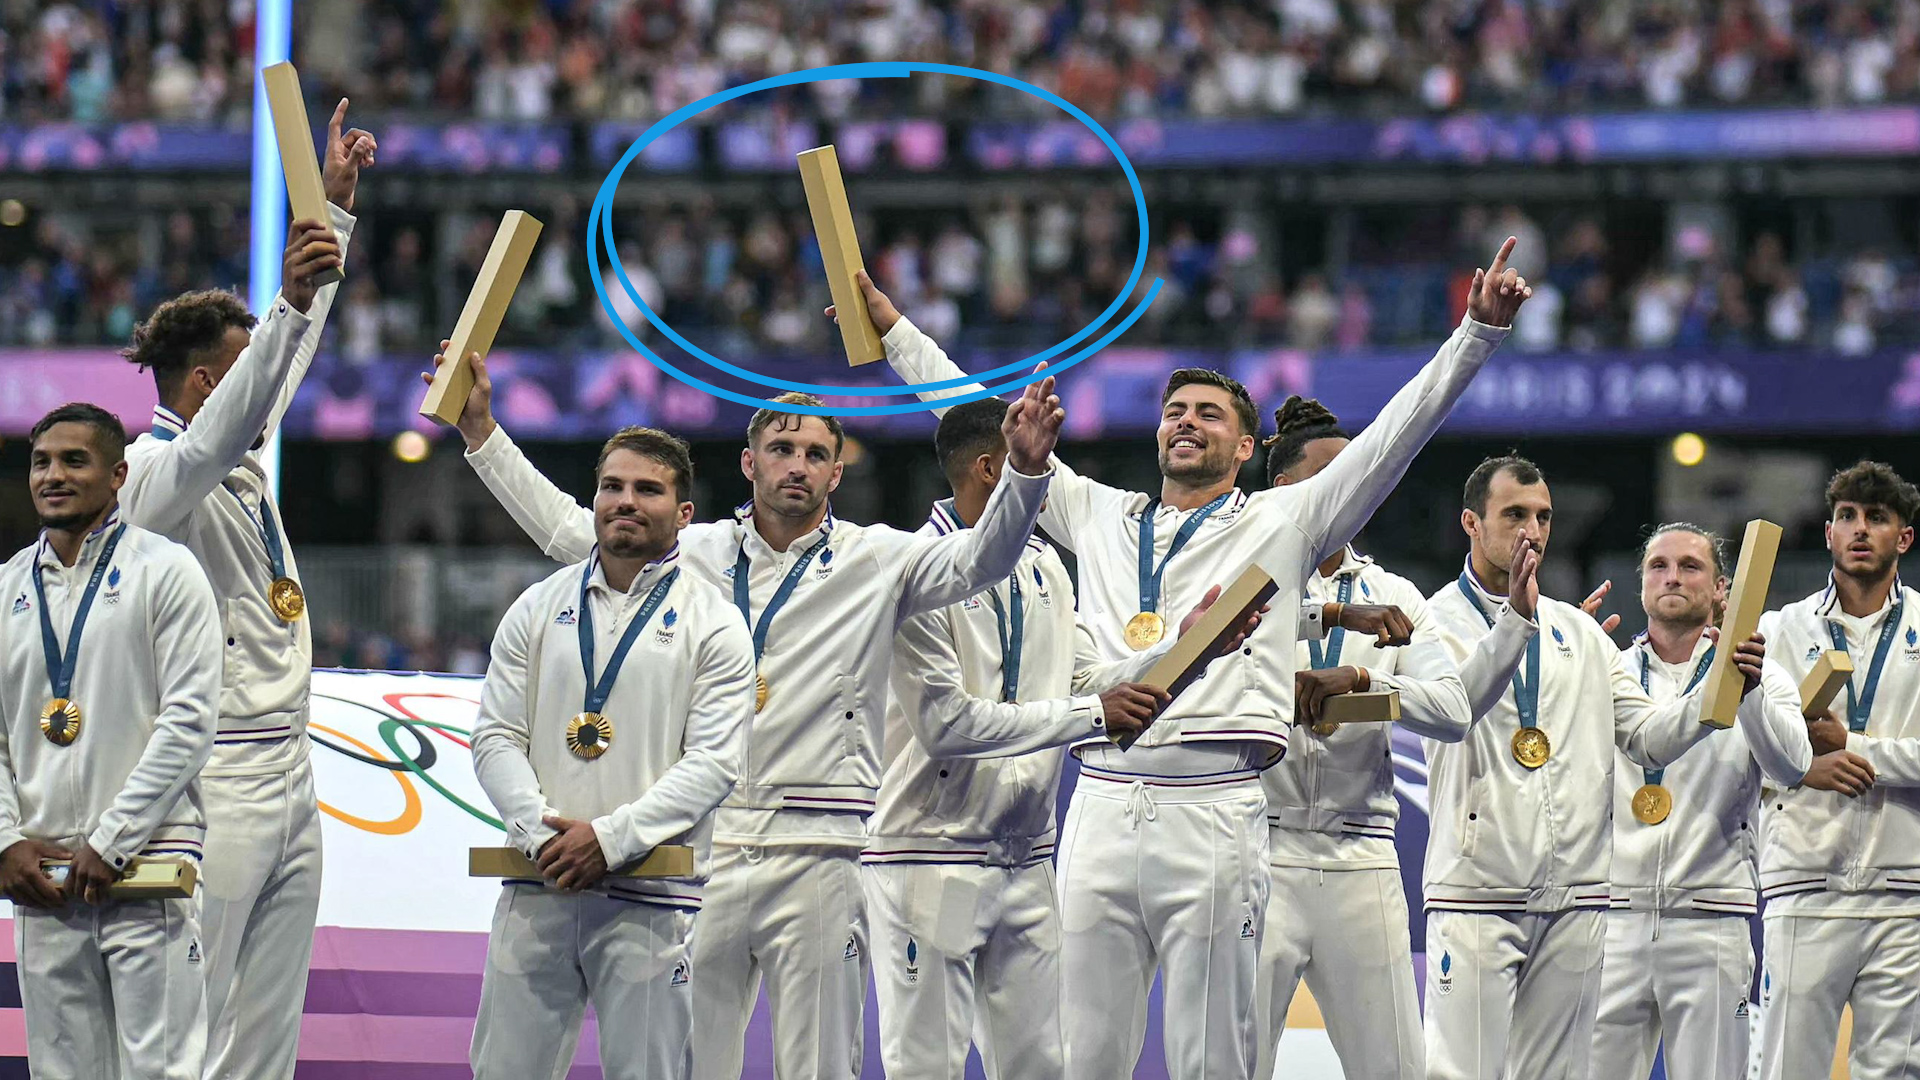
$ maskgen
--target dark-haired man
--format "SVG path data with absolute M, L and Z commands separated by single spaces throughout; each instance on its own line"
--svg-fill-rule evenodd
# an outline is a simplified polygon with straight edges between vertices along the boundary
M 1162 974 L 1167 1066 L 1175 1080 L 1250 1078 L 1257 1060 L 1256 974 L 1269 887 L 1266 806 L 1259 775 L 1285 752 L 1292 720 L 1297 625 L 1283 617 L 1286 628 L 1255 635 L 1187 689 L 1125 754 L 1103 738 L 1086 740 L 1061 850 L 1064 998 L 1069 1077 L 1105 1080 L 1132 1072 L 1143 1040 L 1147 995 L 1157 970 Z M 1106 486 L 1061 465 L 1041 524 L 1077 556 L 1082 613 L 1103 655 L 1117 660 L 1166 636 L 1167 618 L 1257 562 L 1276 580 L 1275 610 L 1295 612 L 1312 568 L 1344 546 L 1378 507 L 1502 338 L 1529 289 L 1506 264 L 1515 242 L 1509 237 L 1489 269 L 1475 274 L 1465 320 L 1439 353 L 1333 464 L 1303 483 L 1246 494 L 1234 486 L 1239 469 L 1253 454 L 1260 428 L 1256 406 L 1238 381 L 1204 368 L 1174 371 L 1163 396 L 1156 448 L 1162 483 L 1157 497 Z M 965 378 L 934 342 L 905 319 L 862 273 L 859 278 L 892 367 L 911 383 Z
M 1261 775 L 1266 796 L 1272 889 L 1262 945 L 1258 992 L 1261 1028 L 1257 1076 L 1272 1076 L 1288 1009 L 1302 980 L 1309 987 L 1346 1074 L 1371 1080 L 1425 1080 L 1425 1060 L 1408 927 L 1407 904 L 1395 841 L 1398 808 L 1389 725 L 1365 724 L 1330 730 L 1315 727 L 1325 696 L 1368 688 L 1398 690 L 1402 699 L 1402 724 L 1415 734 L 1446 743 L 1463 739 L 1472 721 L 1463 678 L 1506 680 L 1511 671 L 1456 670 L 1417 587 L 1348 545 L 1324 559 L 1306 584 L 1305 597 L 1315 604 L 1387 604 L 1400 624 L 1388 639 L 1332 629 L 1324 642 L 1304 641 L 1298 647 L 1295 693 L 1296 728 L 1285 759 Z M 1332 463 L 1352 441 L 1335 416 L 1317 402 L 1295 396 L 1275 411 L 1276 433 L 1269 441 L 1267 472 L 1276 487 L 1305 482 Z
M 1765 672 L 1771 697 L 1797 701 L 1797 686 L 1824 651 L 1849 652 L 1855 669 L 1843 700 L 1809 729 L 1815 754 L 1850 751 L 1871 765 L 1872 788 L 1857 797 L 1800 788 L 1777 793 L 1763 805 L 1760 878 L 1764 898 L 1763 1077 L 1780 1080 L 1827 1075 L 1843 1008 L 1851 1005 L 1854 1020 L 1850 1065 L 1854 1080 L 1920 1078 L 1915 1032 L 1920 1032 L 1920 594 L 1899 581 L 1898 559 L 1912 548 L 1920 515 L 1920 491 L 1884 463 L 1863 461 L 1835 474 L 1826 491 L 1832 576 L 1827 589 L 1764 616 L 1761 625 L 1771 643 Z
M 207 1033 L 198 899 L 112 900 L 107 890 L 137 857 L 199 860 L 205 831 L 196 778 L 211 749 L 221 677 L 214 592 L 187 549 L 124 520 L 117 499 L 126 478 L 125 434 L 118 419 L 93 405 L 72 404 L 49 413 L 31 430 L 29 487 L 43 530 L 39 539 L 0 568 L 0 590 L 10 607 L 0 621 L 0 891 L 13 902 L 20 988 L 31 1070 L 35 1076 L 137 1080 L 200 1080 Z M 63 881 L 42 867 L 49 860 L 72 860 Z
M 727 594 L 682 568 L 679 535 L 693 517 L 692 466 L 684 442 L 651 428 L 628 428 L 608 439 L 599 458 L 593 507 L 596 543 L 588 557 L 526 590 L 504 616 L 496 633 L 473 742 L 475 772 L 517 847 L 541 869 L 540 880 L 506 882 L 495 913 L 470 1060 L 477 1080 L 522 1080 L 566 1072 L 588 1002 L 599 1017 L 600 1059 L 608 1080 L 683 1080 L 690 1067 L 693 997 L 688 946 L 708 869 L 713 812 L 736 782 L 754 698 L 752 642 Z M 684 879 L 624 879 L 607 875 L 667 843 L 693 846 L 695 871 Z
M 845 1079 L 860 1068 L 869 950 L 858 859 L 877 794 L 893 635 L 902 618 L 961 601 L 1007 578 L 1025 550 L 1051 475 L 1048 461 L 1064 416 L 1048 378 L 1002 412 L 1009 464 L 975 527 L 933 537 L 838 520 L 828 498 L 841 479 L 844 432 L 838 420 L 819 411 L 821 402 L 806 395 L 782 394 L 752 416 L 740 464 L 754 494 L 728 521 L 690 525 L 682 534 L 683 566 L 729 593 L 753 632 L 759 710 L 752 721 L 740 781 L 715 818 L 713 866 L 694 949 L 694 1076 L 706 1080 L 736 1080 L 741 1075 L 745 1031 L 764 971 L 772 1011 L 776 1068 L 783 1080 Z M 459 424 L 471 464 L 516 520 L 553 558 L 577 562 L 591 549 L 593 515 L 538 473 L 492 418 L 490 379 L 476 355 L 475 382 Z
M 944 1080 L 962 1075 L 971 1042 L 993 1077 L 1057 1080 L 1065 1064 L 1060 1028 L 1059 925 L 1052 867 L 1057 797 L 1064 747 L 1090 734 L 1138 735 L 1167 702 L 1165 691 L 1136 683 L 1174 640 L 1115 662 L 1102 663 L 1090 635 L 1078 621 L 1072 583 L 1054 549 L 1036 537 L 1011 576 L 980 596 L 903 620 L 896 640 L 886 738 L 886 767 L 862 863 L 876 967 L 883 1065 L 893 1080 Z M 992 397 L 954 407 L 941 416 L 934 445 L 954 495 L 937 503 L 922 534 L 944 535 L 973 526 L 1005 471 L 1004 403 Z M 1189 624 L 1203 613 L 1211 596 L 1185 618 Z
M 1593 1080 L 1646 1076 L 1662 1046 L 1669 1076 L 1737 1080 L 1748 1075 L 1751 1017 L 1747 1003 L 1754 965 L 1749 922 L 1757 907 L 1754 825 L 1762 786 L 1842 788 L 1857 794 L 1872 782 L 1867 762 L 1843 751 L 1815 760 L 1795 703 L 1755 694 L 1763 722 L 1748 724 L 1749 708 L 1736 730 L 1696 746 L 1664 769 L 1646 769 L 1621 754 L 1614 763 L 1613 846 L 1600 999 L 1588 1075 Z M 1665 705 L 1692 691 L 1706 675 L 1719 645 L 1712 622 L 1729 586 L 1719 537 L 1695 525 L 1671 522 L 1654 529 L 1641 549 L 1641 601 L 1648 623 L 1626 651 L 1630 669 L 1653 701 Z
M 1431 810 L 1425 874 L 1426 944 L 1426 1054 L 1432 1080 L 1569 1080 L 1585 1077 L 1597 1007 L 1609 873 L 1611 798 L 1616 746 L 1640 767 L 1660 769 L 1717 729 L 1700 723 L 1698 690 L 1659 707 L 1642 687 L 1621 652 L 1582 608 L 1540 596 L 1534 577 L 1550 536 L 1553 504 L 1543 473 L 1526 459 L 1508 455 L 1482 461 L 1465 484 L 1461 522 L 1471 546 L 1462 574 L 1427 600 L 1442 637 L 1463 669 L 1480 662 L 1513 673 L 1510 681 L 1466 679 L 1476 722 L 1461 743 L 1426 742 Z M 1734 652 L 1749 691 L 1758 684 L 1765 649 L 1757 635 Z M 1741 708 L 1743 727 L 1761 714 L 1764 696 L 1748 692 Z
M 278 426 L 316 352 L 338 285 L 314 286 L 315 275 L 345 264 L 359 169 L 373 163 L 374 137 L 359 129 L 341 131 L 347 103 L 342 99 L 328 124 L 323 177 L 331 222 L 295 221 L 284 258 L 282 290 L 258 325 L 242 299 L 226 291 L 192 292 L 162 304 L 136 330 L 125 358 L 152 374 L 159 395 L 150 430 L 128 448 L 129 475 L 121 497 L 128 520 L 185 544 L 200 562 L 221 601 L 216 622 L 224 648 L 219 733 L 204 775 L 209 837 L 203 879 L 210 1038 L 207 1055 L 208 1080 L 288 1080 L 293 1074 L 320 891 L 321 830 L 306 737 L 312 662 L 311 630 L 299 576 L 268 478 L 255 452 Z

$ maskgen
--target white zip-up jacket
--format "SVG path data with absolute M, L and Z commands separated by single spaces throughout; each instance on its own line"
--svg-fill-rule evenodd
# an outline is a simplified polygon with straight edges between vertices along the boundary
M 1287 759 L 1262 774 L 1268 805 L 1271 858 L 1276 864 L 1351 869 L 1397 866 L 1393 840 L 1398 814 L 1389 724 L 1350 724 L 1324 737 L 1296 730 Z M 1314 605 L 1341 600 L 1344 579 L 1346 603 L 1399 606 L 1414 623 L 1413 640 L 1408 646 L 1382 648 L 1375 636 L 1338 630 L 1320 646 L 1328 665 L 1365 667 L 1373 689 L 1399 691 L 1402 704 L 1402 725 L 1435 741 L 1456 742 L 1465 736 L 1472 719 L 1460 676 L 1415 585 L 1347 547 L 1333 576 L 1314 572 L 1306 584 L 1307 599 Z M 1296 666 L 1312 668 L 1311 646 L 1303 641 L 1297 647 Z
M 1840 627 L 1854 664 L 1853 694 L 1864 694 L 1873 655 L 1890 616 L 1895 594 L 1903 600 L 1900 622 L 1894 628 L 1865 731 L 1848 735 L 1848 749 L 1870 761 L 1875 771 L 1875 786 L 1857 798 L 1805 788 L 1774 792 L 1763 805 L 1760 878 L 1768 914 L 1870 917 L 1920 915 L 1920 592 L 1897 583 L 1888 603 L 1867 619 L 1854 618 L 1842 611 L 1833 587 L 1763 616 L 1760 626 L 1769 643 L 1764 678 L 1770 697 L 1797 705 L 1799 684 L 1821 654 L 1836 647 L 1829 626 Z M 1846 723 L 1849 695 L 1844 690 L 1834 703 L 1833 712 Z
M 268 606 L 268 589 L 273 577 L 259 516 L 266 515 L 281 539 L 286 574 L 298 582 L 300 573 L 264 471 L 252 448 L 278 428 L 315 356 L 339 284 L 323 286 L 304 315 L 279 297 L 252 333 L 251 340 L 190 424 L 165 406 L 155 407 L 151 432 L 139 436 L 126 450 L 130 473 L 119 495 L 126 519 L 184 544 L 198 559 L 216 593 L 223 662 L 219 731 L 207 776 L 285 772 L 307 758 L 306 728 L 313 656 L 310 613 L 290 624 L 281 621 Z M 328 207 L 344 260 L 356 220 L 337 206 Z
M 624 594 L 609 586 L 597 557 L 563 569 L 525 591 L 505 615 L 495 635 L 472 747 L 476 773 L 516 847 L 532 859 L 556 833 L 544 816 L 591 821 L 609 866 L 618 869 L 663 844 L 688 844 L 696 850 L 696 871 L 690 879 L 603 879 L 596 891 L 644 902 L 696 909 L 708 870 L 713 813 L 737 779 L 753 701 L 752 641 L 730 599 L 695 574 L 679 572 L 633 643 L 601 712 L 614 729 L 604 754 L 588 761 L 566 747 L 568 722 L 584 711 L 588 683 L 578 638 L 583 574 L 594 634 L 595 681 L 605 673 L 621 639 L 663 579 L 682 566 L 678 547 L 646 566 Z
M 9 610 L 0 619 L 0 760 L 0 851 L 27 837 L 70 847 L 87 844 L 116 869 L 136 855 L 201 858 L 205 830 L 196 777 L 210 752 L 216 724 L 220 653 L 213 591 L 187 549 L 136 526 L 127 525 L 85 621 L 70 696 L 83 713 L 80 735 L 66 747 L 56 746 L 40 731 L 41 710 L 53 698 L 32 571 L 40 565 L 52 626 L 64 656 L 74 617 L 108 536 L 123 524 L 117 513 L 86 539 L 74 567 L 64 567 L 44 538 L 13 556 L 0 571 L 0 591 Z
M 1718 729 L 1699 723 L 1699 691 L 1661 707 L 1643 691 L 1619 649 L 1581 608 L 1542 596 L 1532 624 L 1511 610 L 1504 597 L 1490 595 L 1470 574 L 1472 601 L 1451 581 L 1428 599 L 1429 610 L 1461 671 L 1477 720 L 1462 742 L 1423 741 L 1429 763 L 1430 831 L 1425 867 L 1425 907 L 1430 910 L 1536 912 L 1609 905 L 1612 793 L 1615 747 L 1641 766 L 1662 768 Z M 1538 723 L 1551 742 L 1551 757 L 1540 769 L 1528 770 L 1514 759 L 1510 743 L 1520 723 L 1510 680 L 1487 678 L 1476 669 L 1512 672 L 1535 634 L 1541 636 Z M 1492 633 L 1476 605 L 1496 618 Z
M 1796 704 L 1756 691 L 1743 698 L 1736 727 L 1694 747 L 1659 773 L 1659 781 L 1674 799 L 1668 819 L 1653 825 L 1643 824 L 1632 813 L 1632 795 L 1649 780 L 1647 771 L 1621 753 L 1615 763 L 1613 823 L 1612 906 L 1641 911 L 1697 911 L 1711 914 L 1752 915 L 1756 910 L 1757 813 L 1762 782 L 1785 788 L 1799 784 L 1811 762 L 1813 752 Z M 1654 701 L 1664 705 L 1681 698 L 1712 642 L 1702 633 L 1687 661 L 1676 666 L 1659 659 L 1643 633 L 1625 652 L 1632 675 L 1643 682 Z
M 1071 580 L 1052 546 L 1031 538 L 1014 573 L 1021 583 L 1022 641 L 1015 702 L 1003 701 L 1002 611 L 1010 629 L 1014 602 L 1008 581 L 951 606 L 905 619 L 896 638 L 884 751 L 885 768 L 864 863 L 952 863 L 1020 867 L 1052 859 L 1055 846 L 1056 801 L 1066 745 L 1105 730 L 1101 693 L 1123 682 L 1136 681 L 1171 647 L 1173 638 L 1117 663 L 1101 664 L 1091 637 L 1077 618 Z M 923 534 L 946 535 L 964 529 L 949 500 L 937 504 Z
M 1279 586 L 1269 605 L 1282 613 L 1299 608 L 1305 581 L 1319 563 L 1349 542 L 1393 489 L 1412 459 L 1440 425 L 1507 331 L 1465 319 L 1428 365 L 1384 406 L 1377 418 L 1323 471 L 1305 482 L 1252 493 L 1234 490 L 1166 568 L 1157 610 L 1170 618 L 1195 606 L 1212 585 L 1230 583 L 1250 564 L 1259 563 Z M 1249 744 L 1263 765 L 1285 753 L 1291 724 L 1297 638 L 1283 620 L 1271 620 L 1253 634 L 1239 654 L 1220 658 L 1137 741 L 1135 748 L 1206 742 Z M 1131 653 L 1123 638 L 1126 623 L 1139 609 L 1139 522 L 1151 498 L 1096 482 L 1055 461 L 1056 479 L 1040 522 L 1050 536 L 1076 554 L 1082 615 L 1103 655 L 1116 660 Z M 919 383 L 967 377 L 932 340 L 903 317 L 883 339 L 889 362 L 905 380 Z M 1182 523 L 1194 513 L 1160 505 L 1154 521 L 1155 562 L 1164 557 Z M 929 401 L 966 392 L 978 386 L 920 395 Z
M 717 820 L 715 839 L 721 843 L 853 846 L 864 844 L 863 818 L 874 809 L 881 775 L 880 758 L 895 631 L 906 616 L 954 604 L 1003 580 L 1013 571 L 1029 538 L 1052 473 L 1031 478 L 1008 468 L 977 526 L 944 536 L 921 536 L 882 525 L 861 525 L 827 516 L 821 526 L 777 553 L 759 536 L 745 507 L 727 521 L 690 525 L 680 533 L 681 557 L 688 569 L 731 596 L 736 563 L 744 552 L 749 564 L 750 625 L 755 625 L 794 564 L 824 536 L 826 541 L 771 624 L 757 670 L 771 688 L 768 705 L 753 718 L 740 779 Z M 493 493 L 550 557 L 570 561 L 584 560 L 593 543 L 592 514 L 538 473 L 500 428 L 467 457 Z

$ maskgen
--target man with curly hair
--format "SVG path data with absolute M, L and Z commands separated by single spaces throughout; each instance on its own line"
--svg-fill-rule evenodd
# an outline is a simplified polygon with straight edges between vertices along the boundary
M 127 448 L 129 475 L 120 497 L 127 520 L 187 545 L 205 570 L 219 599 L 224 674 L 214 752 L 202 774 L 207 828 L 202 875 L 209 1029 L 205 1076 L 219 1080 L 287 1080 L 293 1073 L 320 890 L 321 834 L 306 737 L 312 662 L 311 634 L 298 572 L 257 450 L 278 426 L 314 356 L 339 285 L 315 286 L 317 275 L 343 265 L 355 221 L 351 215 L 359 169 L 374 162 L 375 139 L 360 128 L 341 132 L 347 101 L 341 100 L 328 126 L 324 173 L 331 222 L 295 221 L 286 248 L 281 292 L 259 323 L 237 295 L 217 290 L 190 292 L 162 304 L 136 330 L 125 357 L 153 376 L 159 395 L 150 431 Z
M 1831 579 L 1826 589 L 1764 616 L 1759 627 L 1770 643 L 1764 673 L 1768 696 L 1797 703 L 1799 684 L 1824 651 L 1845 650 L 1855 666 L 1842 706 L 1808 725 L 1814 754 L 1849 751 L 1869 763 L 1872 788 L 1857 796 L 1800 787 L 1776 793 L 1761 807 L 1760 882 L 1764 899 L 1763 1076 L 1771 1080 L 1827 1075 L 1844 1006 L 1854 1009 L 1851 1074 L 1857 1080 L 1920 1077 L 1914 1042 L 1920 1027 L 1920 593 L 1900 582 L 1897 560 L 1913 546 L 1920 492 L 1885 463 L 1862 461 L 1835 474 L 1826 491 Z

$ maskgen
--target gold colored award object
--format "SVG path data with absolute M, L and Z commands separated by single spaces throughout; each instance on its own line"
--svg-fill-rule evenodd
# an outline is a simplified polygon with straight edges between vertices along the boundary
M 271 582 L 268 592 L 269 605 L 275 614 L 283 623 L 294 623 L 303 616 L 306 606 L 303 589 L 298 582 L 289 577 L 281 576 Z
M 1645 784 L 1636 791 L 1632 798 L 1632 809 L 1636 820 L 1647 825 L 1658 825 L 1670 815 L 1673 805 L 1672 795 L 1664 786 L 1657 784 Z
M 770 686 L 764 677 L 756 672 L 755 683 L 755 713 L 763 711 L 770 699 Z
M 577 756 L 585 760 L 597 759 L 605 753 L 614 735 L 613 725 L 604 715 L 585 711 L 569 721 L 565 736 L 568 749 Z
M 77 702 L 64 698 L 53 698 L 44 706 L 41 714 L 40 727 L 46 738 L 56 746 L 68 746 L 76 740 L 82 729 L 82 712 Z
M 1538 769 L 1547 762 L 1551 755 L 1551 745 L 1548 737 L 1542 729 L 1535 727 L 1523 727 L 1516 731 L 1512 739 L 1512 752 L 1515 759 L 1527 769 Z
M 1164 618 L 1156 612 L 1141 612 L 1129 619 L 1125 627 L 1124 636 L 1129 647 L 1135 651 L 1143 651 L 1156 645 L 1165 637 L 1166 627 Z

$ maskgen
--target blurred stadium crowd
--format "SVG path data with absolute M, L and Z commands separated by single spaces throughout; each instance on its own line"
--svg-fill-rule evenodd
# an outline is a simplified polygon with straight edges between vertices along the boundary
M 794 69 L 866 60 L 945 62 L 1007 72 L 1054 90 L 1100 117 L 1266 115 L 1328 109 L 1669 107 L 1684 104 L 1881 102 L 1920 95 L 1920 5 L 1911 0 L 1624 0 L 1597 5 L 1554 0 L 862 0 L 328 0 L 351 17 L 314 19 L 296 35 L 302 73 L 364 105 L 504 119 L 655 117 L 736 82 Z M 0 4 L 0 118 L 26 120 L 148 118 L 230 121 L 248 109 L 251 4 L 212 0 L 7 0 Z M 809 87 L 810 106 L 831 118 L 868 110 L 972 108 L 965 85 L 879 83 Z
M 1395 228 L 1393 247 L 1360 237 L 1342 274 L 1311 266 L 1283 272 L 1274 240 L 1238 222 L 1221 207 L 1159 213 L 1146 278 L 1163 277 L 1167 287 L 1128 337 L 1129 344 L 1220 345 L 1281 342 L 1316 353 L 1431 341 L 1458 320 L 1470 267 L 1505 234 L 1521 236 L 1522 263 L 1539 292 L 1523 314 L 1517 346 L 1529 350 L 1628 348 L 1820 349 L 1844 356 L 1920 341 L 1920 265 L 1878 249 L 1795 251 L 1778 231 L 1759 231 L 1725 246 L 1712 230 L 1677 228 L 1672 243 L 1647 245 L 1633 222 L 1618 224 L 1577 208 L 1532 215 L 1518 206 L 1457 208 L 1428 223 L 1419 244 Z M 948 212 L 879 215 L 869 265 L 919 324 L 943 341 L 977 346 L 1051 341 L 1084 324 L 1126 283 L 1137 241 L 1129 207 L 1108 193 L 1075 200 L 1037 194 Z M 121 234 L 85 217 L 42 216 L 0 262 L 0 345 L 112 344 L 126 341 L 135 320 L 161 300 L 188 288 L 233 286 L 246 281 L 246 222 L 237 207 L 177 211 Z M 697 204 L 622 219 L 621 262 L 648 305 L 710 346 L 742 352 L 799 352 L 827 347 L 831 328 L 818 314 L 820 262 L 806 214 Z M 431 347 L 461 301 L 435 282 L 472 280 L 491 237 L 492 221 L 479 220 L 455 236 L 389 212 L 375 230 L 331 327 L 349 364 Z M 593 347 L 618 341 L 578 255 L 579 208 L 566 200 L 545 209 L 546 239 L 515 305 L 509 340 Z

